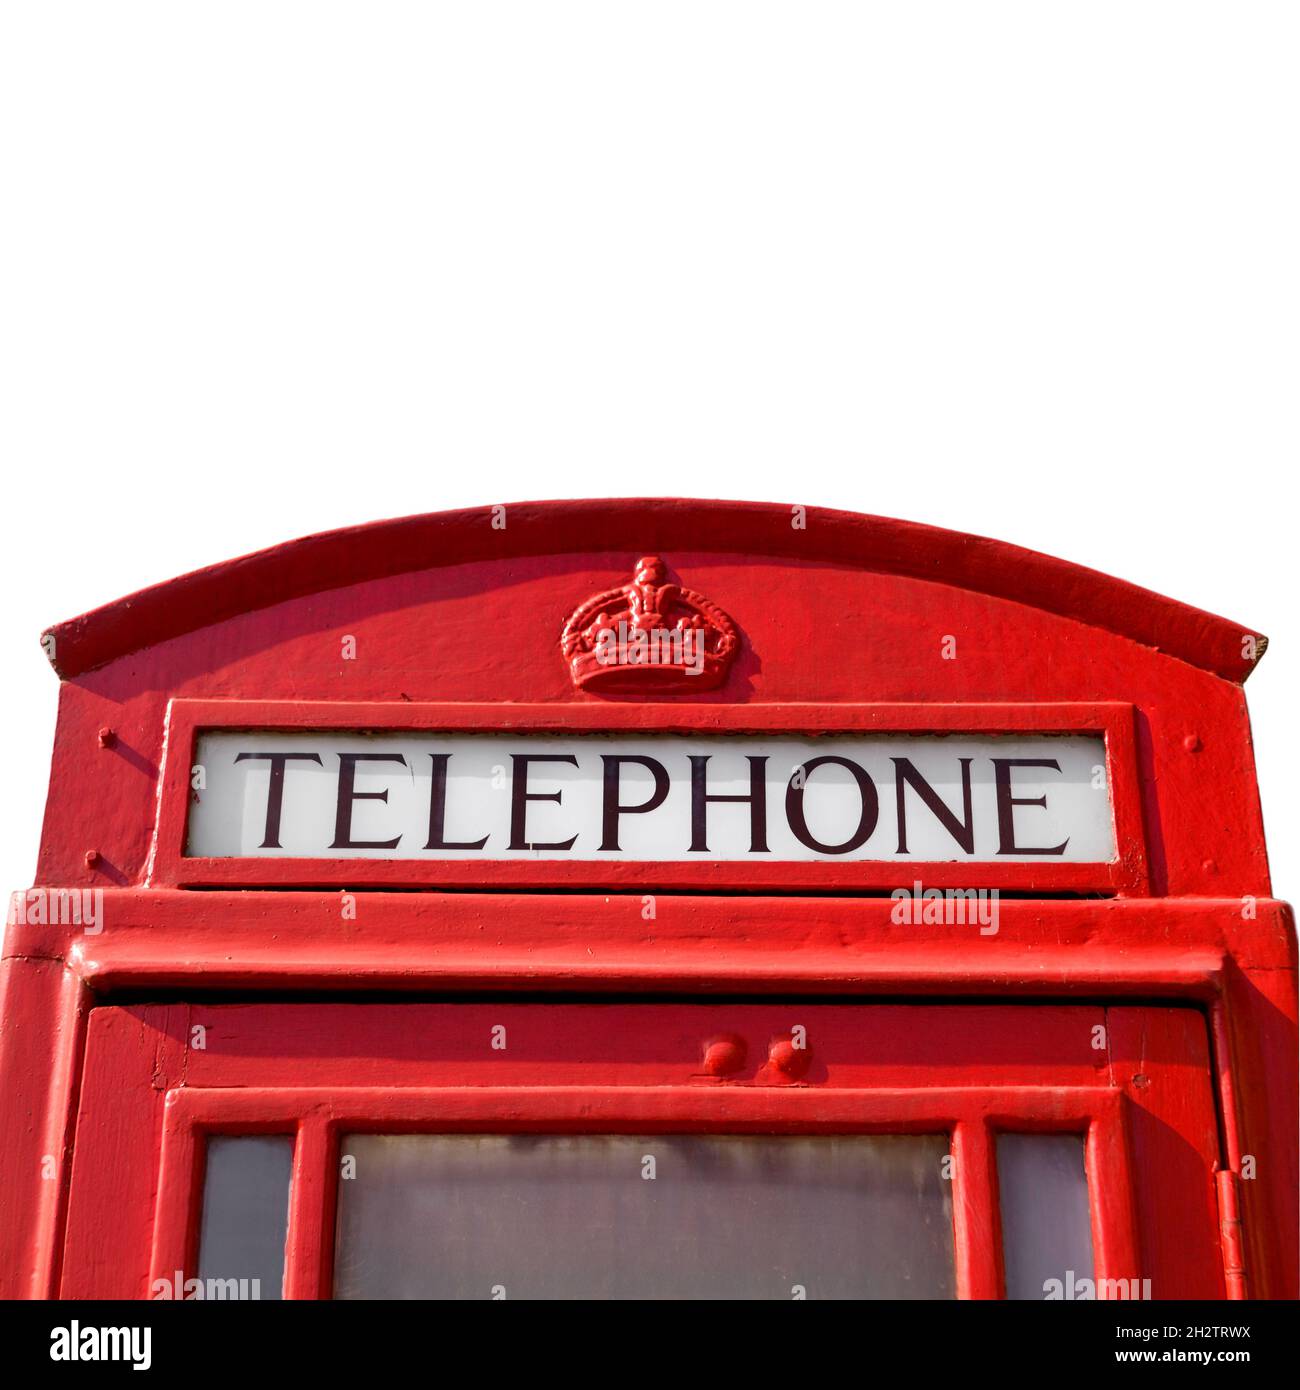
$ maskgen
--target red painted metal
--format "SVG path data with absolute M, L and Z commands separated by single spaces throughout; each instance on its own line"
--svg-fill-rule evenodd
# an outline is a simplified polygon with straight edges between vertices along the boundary
M 611 555 L 607 582 L 574 592 L 577 600 L 625 575 L 629 560 L 640 554 L 727 553 L 769 557 L 799 566 L 824 563 L 949 585 L 1036 608 L 1127 638 L 1234 681 L 1247 678 L 1268 641 L 1250 629 L 1084 567 L 1003 542 L 900 520 L 811 507 L 730 501 L 675 499 L 606 499 L 511 504 L 421 515 L 316 534 L 204 569 L 138 593 L 49 629 L 54 665 L 69 680 L 124 656 L 274 605 L 349 585 L 391 579 L 436 567 L 492 562 L 504 555 L 544 562 L 523 572 L 559 569 L 575 555 Z M 1242 639 L 1255 638 L 1254 656 Z
M 1086 570 L 991 541 L 881 519 L 749 504 L 624 501 L 511 505 L 499 530 L 489 509 L 416 518 L 317 536 L 174 581 L 50 630 L 63 685 L 36 885 L 46 892 L 104 889 L 101 931 L 35 919 L 10 923 L 0 975 L 0 1294 L 39 1297 L 145 1278 L 156 1233 L 152 1184 L 160 1162 L 164 1098 L 213 1087 L 184 1030 L 213 990 L 254 992 L 269 1013 L 297 992 L 363 995 L 346 1068 L 312 1075 L 301 1040 L 265 1022 L 238 1088 L 267 1092 L 299 1128 L 291 1293 L 311 1297 L 328 1288 L 329 1183 L 322 1176 L 338 1097 L 307 1105 L 303 1090 L 399 1086 L 418 1111 L 421 1090 L 466 1086 L 463 1068 L 438 1080 L 386 1033 L 421 991 L 462 998 L 505 990 L 540 1018 L 549 994 L 837 999 L 857 1018 L 879 1013 L 879 998 L 953 1001 L 944 1014 L 966 1019 L 1014 1004 L 1017 1023 L 1106 1006 L 1113 1061 L 1104 1091 L 1122 1095 L 1131 1192 L 1108 1185 L 1136 1225 L 1143 1265 L 1187 1269 L 1185 1288 L 1218 1286 L 1232 1296 L 1296 1297 L 1296 959 L 1293 914 L 1272 897 L 1242 682 L 1265 645 L 1256 633 Z M 571 730 L 1103 730 L 1113 773 L 1119 857 L 1114 866 L 1014 865 L 984 880 L 946 866 L 810 865 L 768 876 L 732 866 L 484 865 L 349 863 L 182 861 L 186 748 L 204 724 L 413 728 Z M 638 556 L 656 554 L 733 622 L 739 648 L 717 689 L 643 698 L 575 689 L 559 638 L 566 618 L 591 595 L 622 586 Z M 911 1056 L 883 1051 L 847 1090 L 972 1087 L 1009 1105 L 1061 1060 L 1032 1026 L 1025 1046 L 1046 1048 L 1016 1074 L 1001 1073 L 949 1024 L 951 1070 L 915 1040 Z M 954 1114 L 954 1146 L 966 1174 L 954 1208 L 961 1288 L 973 1298 L 1000 1290 L 989 1109 Z M 893 923 L 884 889 L 912 880 L 1005 890 L 998 933 Z M 83 1084 L 83 1063 L 143 989 L 167 1011 L 125 1047 L 118 1086 Z M 1239 1176 L 1228 1260 L 1218 1234 L 1215 1169 Z M 720 1083 L 738 1091 L 767 1059 L 767 1039 L 754 1037 Z M 1092 1165 L 1119 1165 L 1094 1132 Z M 1192 1218 L 1168 1194 L 1198 1192 Z M 715 1039 L 731 1004 L 709 1006 Z M 679 1092 L 684 1084 L 662 1072 L 649 1086 Z M 341 912 L 340 889 L 354 890 L 355 917 Z M 1217 1111 L 1207 1140 L 1204 1095 Z M 1173 1175 L 1147 1197 L 1153 1172 Z
M 1247 1290 L 1240 1214 L 1239 1181 L 1237 1174 L 1226 1168 L 1216 1171 L 1216 1181 L 1225 1282 L 1229 1298 L 1240 1299 L 1247 1297 Z
M 648 556 L 638 562 L 631 582 L 589 597 L 567 618 L 559 640 L 575 686 L 605 693 L 637 693 L 650 696 L 674 691 L 691 694 L 721 686 L 740 643 L 730 617 L 700 593 L 671 582 L 660 557 Z M 681 631 L 700 641 L 698 664 L 681 650 L 652 654 L 651 659 L 635 664 L 608 659 L 610 653 L 601 651 L 600 644 L 612 637 L 621 626 L 625 638 L 628 629 L 656 636 Z
M 93 1021 L 79 1131 L 63 1293 L 69 1296 L 137 1297 L 157 1279 L 194 1275 L 203 1138 L 208 1133 L 286 1133 L 298 1137 L 285 1285 L 295 1297 L 323 1296 L 328 1288 L 339 1135 L 368 1131 L 853 1133 L 954 1132 L 954 1220 L 959 1294 L 966 1297 L 998 1297 L 1000 1266 L 993 1138 L 1003 1130 L 1087 1133 L 1097 1275 L 1109 1279 L 1150 1278 L 1162 1297 L 1221 1297 L 1224 1290 L 1211 1166 L 1217 1146 L 1203 1017 L 1191 1009 L 977 1006 L 830 1006 L 806 1005 L 408 1005 L 382 1012 L 356 1005 L 216 1006 L 177 1013 L 153 1006 L 100 1010 Z M 797 1021 L 806 1028 L 813 1062 L 802 1082 L 775 1084 L 762 1063 L 767 1041 Z M 750 1066 L 733 1080 L 720 1081 L 701 1066 L 709 1030 L 717 1018 L 749 1044 Z M 152 1102 L 121 1115 L 117 1095 L 124 1085 Z M 1163 1150 L 1139 1166 L 1129 1156 L 1167 1135 Z M 491 1029 L 507 1028 L 509 1051 L 492 1051 Z M 186 1045 L 196 1025 L 203 1029 L 203 1049 Z M 1092 1045 L 1096 1028 L 1108 1030 L 1105 1049 Z

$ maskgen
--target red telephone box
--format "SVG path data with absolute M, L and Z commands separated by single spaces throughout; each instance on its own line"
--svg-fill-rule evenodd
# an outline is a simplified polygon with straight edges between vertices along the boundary
M 52 629 L 45 641 L 62 689 L 37 886 L 11 903 L 0 1018 L 0 1281 L 8 1297 L 565 1297 L 1251 1298 L 1296 1296 L 1296 953 L 1291 909 L 1272 897 L 1242 683 L 1266 645 L 1259 634 L 1093 572 L 1008 545 L 916 525 L 799 507 L 662 500 L 526 504 L 412 518 L 311 537 L 169 582 Z

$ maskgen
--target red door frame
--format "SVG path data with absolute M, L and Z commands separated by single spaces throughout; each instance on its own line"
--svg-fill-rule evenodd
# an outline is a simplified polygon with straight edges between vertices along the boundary
M 140 1297 L 156 1280 L 194 1273 L 205 1133 L 296 1134 L 286 1268 L 287 1297 L 326 1297 L 330 1286 L 339 1135 L 349 1132 L 670 1132 L 793 1133 L 949 1132 L 953 1135 L 955 1253 L 958 1297 L 996 1298 L 1002 1287 L 994 1136 L 1003 1130 L 1086 1133 L 1097 1279 L 1151 1279 L 1156 1297 L 1223 1297 L 1225 1288 L 1218 1246 L 1214 1180 L 1217 1144 L 1205 1023 L 1198 1010 L 1092 1006 L 834 1005 L 802 1004 L 498 1004 L 141 1006 L 98 1010 L 92 1020 L 74 1166 L 63 1287 L 64 1296 Z M 765 1047 L 788 1034 L 794 1018 L 808 1029 L 808 1072 L 793 1078 L 766 1059 Z M 745 1054 L 732 1077 L 711 1076 L 701 1066 L 704 1043 L 721 1028 Z M 490 1030 L 507 1027 L 509 1054 L 489 1050 Z M 166 1073 L 178 1065 L 184 1084 L 170 1085 Z M 188 1046 L 197 1025 L 205 1046 Z
M 661 896 L 652 925 L 642 920 L 639 897 L 365 893 L 357 920 L 343 918 L 339 893 L 123 891 L 106 894 L 115 928 L 94 938 L 69 927 L 30 924 L 15 933 L 32 1026 L 18 1035 L 28 1075 L 41 1078 L 29 1124 L 44 1152 L 77 1152 L 72 1143 L 87 1028 L 102 1004 L 127 991 L 169 992 L 196 1002 L 210 990 L 251 990 L 268 999 L 291 998 L 296 991 L 381 991 L 391 999 L 434 991 L 451 997 L 488 989 L 542 998 L 558 990 L 592 995 L 771 996 L 991 1000 L 1049 1003 L 1072 999 L 1156 1001 L 1197 1005 L 1208 1017 L 1220 1129 L 1218 1162 L 1230 1221 L 1228 1297 L 1294 1297 L 1296 1175 L 1287 1158 L 1296 1097 L 1284 1082 L 1293 1070 L 1294 1035 L 1287 1008 L 1294 961 L 1294 927 L 1286 904 L 1262 901 L 1248 922 L 1232 904 L 1150 900 L 1002 901 L 997 936 L 954 942 L 952 927 L 892 924 L 889 900 Z M 11 1272 L 17 1290 L 52 1296 L 60 1289 L 63 1252 L 75 1257 L 75 1227 L 67 1207 L 69 1162 L 59 1183 L 32 1182 L 26 1212 L 4 1211 L 22 1235 L 25 1262 Z M 179 1030 L 194 1005 L 172 1005 L 175 1020 L 157 1034 L 153 1101 L 185 1079 L 186 1057 Z M 118 1212 L 133 1175 L 118 1169 L 100 1194 L 105 1212 Z M 1281 1085 L 1238 1088 L 1240 1074 L 1275 1076 Z M 1254 1180 L 1232 1183 L 1247 1157 L 1256 1158 Z M 67 1084 L 45 1088 L 49 1068 Z M 153 1209 L 146 1203 L 140 1229 L 150 1229 Z

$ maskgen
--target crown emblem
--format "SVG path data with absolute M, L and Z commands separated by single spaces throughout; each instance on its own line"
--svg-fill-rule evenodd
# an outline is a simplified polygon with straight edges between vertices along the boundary
M 640 559 L 630 583 L 593 595 L 575 610 L 564 626 L 560 644 L 576 687 L 611 692 L 644 690 L 694 692 L 719 687 L 740 644 L 729 615 L 699 593 L 668 581 L 664 563 L 655 555 Z

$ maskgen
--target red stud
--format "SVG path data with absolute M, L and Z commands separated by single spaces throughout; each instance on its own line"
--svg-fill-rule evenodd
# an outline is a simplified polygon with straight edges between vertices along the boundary
M 746 1053 L 745 1041 L 734 1035 L 725 1035 L 710 1040 L 705 1047 L 703 1067 L 707 1074 L 717 1076 L 737 1071 L 743 1066 Z
M 796 1048 L 790 1037 L 780 1037 L 772 1041 L 769 1051 L 769 1063 L 785 1076 L 791 1079 L 797 1079 L 805 1074 L 810 1066 L 811 1056 L 808 1047 Z

